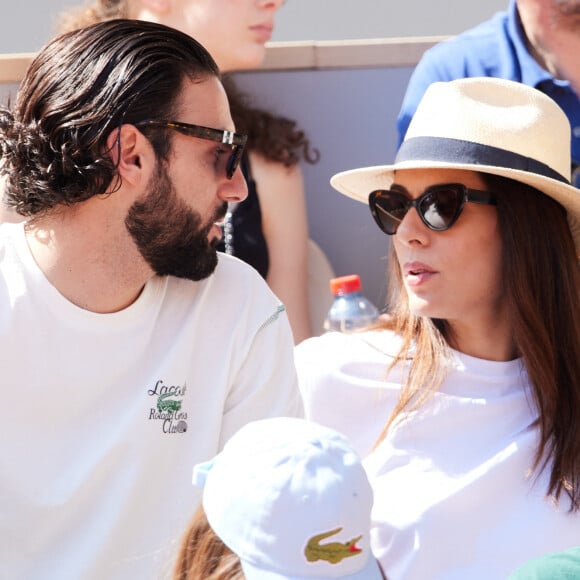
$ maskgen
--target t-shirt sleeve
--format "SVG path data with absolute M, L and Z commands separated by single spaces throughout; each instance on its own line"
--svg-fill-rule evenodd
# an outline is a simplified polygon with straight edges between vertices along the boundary
M 304 413 L 298 385 L 293 352 L 294 347 L 292 333 L 284 306 L 280 305 L 263 322 L 254 335 L 246 355 L 232 382 L 232 387 L 225 402 L 220 447 L 242 426 L 251 421 L 269 417 L 282 416 L 302 417 Z

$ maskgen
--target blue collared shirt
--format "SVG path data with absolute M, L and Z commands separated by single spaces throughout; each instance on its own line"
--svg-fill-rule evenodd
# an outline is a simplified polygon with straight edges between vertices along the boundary
M 418 104 L 428 86 L 433 82 L 480 76 L 495 77 L 517 81 L 536 88 L 548 95 L 564 110 L 570 122 L 572 130 L 571 152 L 573 171 L 576 169 L 576 184 L 580 184 L 580 170 L 576 168 L 580 165 L 580 100 L 568 81 L 557 79 L 539 65 L 529 53 L 525 43 L 525 37 L 516 6 L 516 0 L 511 0 L 507 11 L 496 13 L 492 18 L 453 38 L 440 43 L 426 51 L 414 71 L 409 82 L 397 122 L 398 142 L 400 144 Z

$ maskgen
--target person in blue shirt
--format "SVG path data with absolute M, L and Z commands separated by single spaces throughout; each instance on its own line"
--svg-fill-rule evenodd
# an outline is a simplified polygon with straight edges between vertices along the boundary
M 576 83 L 576 92 L 570 82 L 573 74 L 580 76 L 580 67 L 577 56 L 580 52 L 580 0 L 511 0 L 507 10 L 449 40 L 444 41 L 426 51 L 411 76 L 397 121 L 398 141 L 400 145 L 419 102 L 428 86 L 435 81 L 445 81 L 468 77 L 496 77 L 520 82 L 540 90 L 556 101 L 566 114 L 572 127 L 571 151 L 574 184 L 580 185 L 580 102 L 578 94 L 580 83 Z

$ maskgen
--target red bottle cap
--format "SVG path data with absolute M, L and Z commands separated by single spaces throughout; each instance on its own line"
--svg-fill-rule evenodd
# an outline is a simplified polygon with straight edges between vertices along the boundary
M 360 277 L 357 273 L 353 275 L 349 275 L 332 278 L 330 281 L 330 289 L 333 295 L 337 296 L 360 291 L 361 289 L 361 284 Z

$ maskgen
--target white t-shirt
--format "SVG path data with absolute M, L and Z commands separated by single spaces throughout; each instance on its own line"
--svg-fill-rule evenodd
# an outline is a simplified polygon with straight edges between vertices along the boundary
M 201 492 L 191 482 L 193 465 L 212 458 L 236 430 L 249 421 L 270 416 L 303 414 L 293 363 L 293 339 L 284 309 L 257 273 L 237 259 L 221 254 L 215 274 L 198 283 L 170 277 L 152 278 L 134 304 L 114 314 L 95 314 L 72 305 L 48 282 L 29 253 L 21 223 L 0 226 L 0 366 L 3 410 L 0 425 L 0 579 L 167 579 L 182 531 L 198 506 Z
M 387 378 L 386 369 L 401 342 L 388 330 L 349 335 L 331 333 L 302 342 L 296 349 L 296 361 L 307 417 L 341 431 L 349 437 L 361 455 L 374 490 L 371 544 L 389 580 L 503 580 L 520 565 L 531 558 L 577 545 L 580 541 L 580 514 L 569 514 L 566 496 L 557 508 L 545 497 L 548 473 L 529 479 L 537 443 L 537 431 L 533 424 L 537 415 L 532 403 L 526 372 L 520 361 L 496 362 L 483 360 L 453 352 L 454 361 L 445 382 L 432 399 L 391 432 L 373 452 L 373 446 L 382 431 L 398 398 L 403 373 L 397 366 Z

